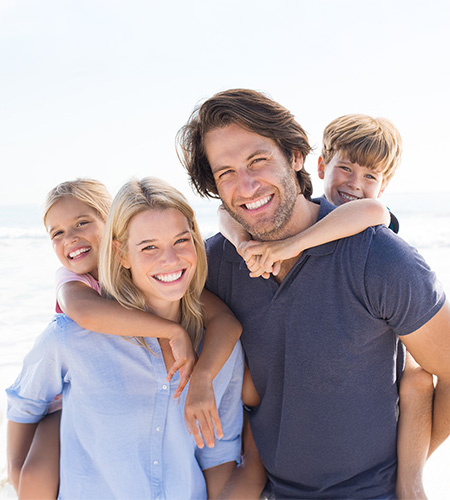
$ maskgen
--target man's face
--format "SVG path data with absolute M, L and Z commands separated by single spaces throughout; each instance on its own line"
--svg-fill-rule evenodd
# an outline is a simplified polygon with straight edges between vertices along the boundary
M 356 199 L 369 198 L 378 198 L 383 192 L 386 186 L 383 182 L 383 174 L 367 167 L 351 162 L 344 153 L 337 152 L 333 157 L 329 163 L 325 165 L 322 158 L 319 158 L 318 171 L 319 177 L 324 180 L 324 193 L 327 199 L 337 207 L 345 203 Z
M 280 149 L 273 140 L 242 128 L 238 125 L 233 124 L 226 127 L 214 129 L 206 133 L 204 142 L 206 154 L 214 176 L 219 195 L 227 211 L 254 237 L 264 240 L 280 237 L 293 212 L 299 189 L 296 173 L 302 166 L 303 160 L 301 154 L 295 154 L 290 164 Z

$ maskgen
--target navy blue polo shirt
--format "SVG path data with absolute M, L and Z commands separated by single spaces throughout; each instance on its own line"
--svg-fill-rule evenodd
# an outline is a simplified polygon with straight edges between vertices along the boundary
M 207 288 L 225 301 L 243 325 L 242 342 L 252 377 L 261 399 L 260 405 L 251 412 L 250 419 L 255 440 L 268 474 L 271 490 L 276 498 L 373 498 L 394 495 L 396 475 L 396 443 L 398 407 L 397 367 L 398 335 L 406 335 L 418 329 L 436 314 L 445 301 L 444 293 L 434 274 L 417 252 L 386 227 L 377 225 L 357 235 L 310 249 L 304 252 L 280 285 L 274 279 L 250 278 L 245 264 L 230 243 L 218 234 L 207 241 L 209 268 Z M 321 198 L 319 220 L 335 207 Z

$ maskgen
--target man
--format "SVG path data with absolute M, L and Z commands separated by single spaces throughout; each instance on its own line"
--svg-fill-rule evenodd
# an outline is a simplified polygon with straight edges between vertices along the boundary
M 355 236 L 308 250 L 296 258 L 283 262 L 279 275 L 269 280 L 250 278 L 245 264 L 233 247 L 219 233 L 208 241 L 209 274 L 208 287 L 229 305 L 243 325 L 242 341 L 250 371 L 261 401 L 249 416 L 255 441 L 269 478 L 268 489 L 276 498 L 360 498 L 383 499 L 395 498 L 396 461 L 396 439 L 398 408 L 397 360 L 398 336 L 422 367 L 438 377 L 434 400 L 433 442 L 439 444 L 448 436 L 450 425 L 450 308 L 434 275 L 418 253 L 385 227 L 377 226 Z M 258 92 L 237 89 L 216 94 L 196 110 L 178 135 L 184 164 L 197 191 L 204 196 L 219 196 L 225 208 L 256 239 L 265 241 L 285 238 L 301 232 L 329 213 L 334 207 L 322 198 L 319 205 L 311 201 L 312 185 L 303 165 L 310 148 L 305 132 L 286 109 Z

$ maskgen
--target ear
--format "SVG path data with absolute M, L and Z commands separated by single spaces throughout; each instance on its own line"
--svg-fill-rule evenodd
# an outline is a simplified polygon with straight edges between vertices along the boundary
M 388 184 L 388 182 L 383 181 L 382 186 L 377 196 L 378 199 L 384 192 Z
M 122 245 L 118 240 L 114 239 L 113 240 L 113 249 L 119 261 L 124 268 L 129 269 L 132 267 L 129 263 L 128 256 L 123 250 Z
M 320 156 L 319 155 L 318 162 L 318 174 L 319 178 L 323 180 L 324 179 L 325 169 L 326 166 L 322 157 Z
M 294 171 L 299 172 L 303 167 L 304 159 L 302 153 L 298 150 L 293 150 L 292 157 L 292 164 Z

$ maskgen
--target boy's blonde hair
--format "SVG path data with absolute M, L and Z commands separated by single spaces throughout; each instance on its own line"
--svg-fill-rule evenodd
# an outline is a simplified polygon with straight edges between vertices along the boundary
M 142 294 L 132 281 L 131 271 L 122 266 L 119 253 L 126 254 L 128 250 L 129 226 L 131 219 L 139 213 L 149 210 L 161 210 L 173 208 L 181 212 L 188 221 L 197 255 L 197 264 L 195 272 L 187 291 L 181 300 L 181 324 L 189 334 L 196 350 L 203 335 L 203 314 L 200 298 L 206 280 L 207 270 L 206 254 L 202 238 L 193 211 L 182 194 L 170 185 L 157 178 L 148 177 L 141 180 L 131 180 L 121 188 L 113 201 L 106 225 L 100 251 L 99 274 L 102 291 L 102 295 L 115 299 L 124 307 L 146 310 L 145 300 Z M 144 339 L 139 337 L 138 342 L 146 347 Z
M 112 198 L 105 186 L 100 182 L 96 180 L 83 178 L 78 178 L 72 181 L 67 181 L 59 184 L 49 192 L 44 203 L 42 211 L 42 217 L 45 224 L 48 213 L 55 203 L 67 196 L 71 196 L 87 205 L 97 211 L 99 217 L 104 223 L 106 221 L 111 204 Z
M 384 118 L 374 118 L 370 116 L 361 114 L 348 114 L 340 117 L 332 121 L 325 129 L 323 135 L 322 157 L 326 166 L 337 152 L 345 154 L 350 162 L 358 164 L 380 172 L 383 176 L 383 183 L 387 184 L 394 174 L 400 163 L 402 148 L 402 140 L 399 132 L 391 122 Z

